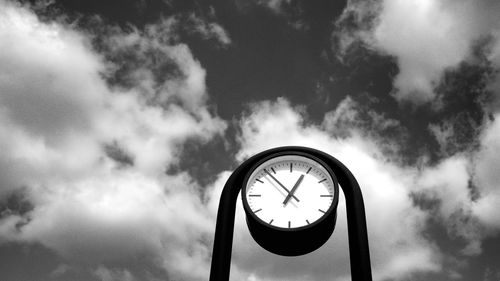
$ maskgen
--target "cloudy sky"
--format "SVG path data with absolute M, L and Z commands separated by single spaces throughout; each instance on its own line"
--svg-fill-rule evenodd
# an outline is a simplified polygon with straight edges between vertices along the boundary
M 374 280 L 433 280 L 500 281 L 500 33 L 499 0 L 340 0 L 222 0 L 206 1 L 186 0 L 28 1 L 0 0 L 0 274 L 3 281 L 109 281 L 208 280 L 217 206 L 220 192 L 231 171 L 247 158 L 260 151 L 281 145 L 301 145 L 320 149 L 336 157 L 349 167 L 360 183 L 365 201 Z M 255 243 L 248 233 L 240 201 L 237 213 L 230 280 L 350 280 L 344 198 L 340 200 L 337 228 L 325 246 L 304 257 L 282 257 L 266 252 Z

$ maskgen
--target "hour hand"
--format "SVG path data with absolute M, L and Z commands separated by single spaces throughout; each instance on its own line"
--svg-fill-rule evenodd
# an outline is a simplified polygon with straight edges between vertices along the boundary
M 286 191 L 288 195 L 290 195 L 290 191 L 280 182 L 270 173 L 265 169 L 263 170 L 275 181 Z M 294 195 L 290 196 L 298 202 L 300 202 L 300 200 L 296 197 Z
M 295 192 L 297 188 L 298 188 L 304 177 L 304 175 L 302 174 L 297 181 L 290 192 L 289 193 L 285 199 L 283 203 L 284 206 L 286 206 L 286 205 L 289 201 Z

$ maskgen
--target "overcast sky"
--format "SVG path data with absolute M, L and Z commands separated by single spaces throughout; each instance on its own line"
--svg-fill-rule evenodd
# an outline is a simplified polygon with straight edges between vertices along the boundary
M 208 280 L 217 207 L 221 190 L 230 173 L 245 159 L 263 150 L 282 145 L 300 145 L 321 149 L 342 161 L 360 182 L 366 206 L 368 231 L 374 280 L 433 280 L 500 281 L 500 0 L 348 0 L 233 0 L 196 1 L 190 0 L 25 1 L 0 0 L 0 272 L 2 281 L 109 281 Z M 249 236 L 240 200 L 237 209 L 230 280 L 350 280 L 344 197 L 340 199 L 336 231 L 323 247 L 303 257 L 281 257 L 265 251 Z

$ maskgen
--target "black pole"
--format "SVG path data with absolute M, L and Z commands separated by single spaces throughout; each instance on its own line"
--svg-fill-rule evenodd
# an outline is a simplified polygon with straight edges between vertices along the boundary
M 244 176 L 254 164 L 260 159 L 276 152 L 289 151 L 295 151 L 308 153 L 317 157 L 324 161 L 334 172 L 345 195 L 348 229 L 351 275 L 353 281 L 372 281 L 368 240 L 364 206 L 362 195 L 359 185 L 350 171 L 339 161 L 333 157 L 318 150 L 305 147 L 291 146 L 287 147 L 280 147 L 264 151 L 250 158 L 241 164 L 232 174 L 227 181 L 224 187 L 221 195 L 217 217 L 211 268 L 210 277 L 209 281 L 229 281 L 234 225 L 236 202 L 238 194 L 242 187 Z
M 350 257 L 351 276 L 353 281 L 371 281 L 372 279 L 368 239 L 366 222 L 364 204 L 361 190 L 358 183 L 350 171 L 339 161 L 330 155 L 324 154 L 327 159 L 323 159 L 332 169 L 336 175 L 340 186 L 343 190 L 346 202 L 346 207 L 348 230 L 349 249 Z
M 231 187 L 237 186 L 237 169 L 227 181 L 222 192 L 219 205 L 217 217 L 214 243 L 210 276 L 210 281 L 223 280 L 229 280 L 231 257 L 233 237 L 235 212 L 236 202 L 239 189 Z

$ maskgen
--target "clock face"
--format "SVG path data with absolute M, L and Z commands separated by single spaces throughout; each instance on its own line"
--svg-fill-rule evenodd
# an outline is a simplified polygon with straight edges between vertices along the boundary
M 251 174 L 244 189 L 244 196 L 252 213 L 265 223 L 272 226 L 285 229 L 292 229 L 306 226 L 315 222 L 327 214 L 332 207 L 334 196 L 335 184 L 329 172 L 318 162 L 310 158 L 298 155 L 285 155 L 272 158 L 259 165 Z

